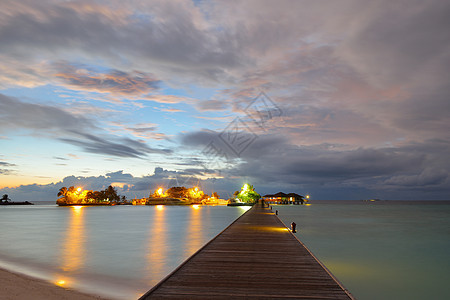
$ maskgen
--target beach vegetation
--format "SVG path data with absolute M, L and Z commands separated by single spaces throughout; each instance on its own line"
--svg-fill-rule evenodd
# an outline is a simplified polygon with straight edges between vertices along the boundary
M 240 191 L 236 191 L 233 195 L 235 196 L 235 198 L 245 203 L 256 203 L 261 197 L 261 195 L 256 192 L 253 186 L 247 183 L 245 183 L 242 187 Z
M 118 195 L 116 189 L 110 185 L 105 189 L 100 191 L 84 190 L 80 187 L 76 188 L 73 185 L 68 188 L 64 187 L 60 188 L 60 189 L 57 195 L 59 197 L 56 204 L 63 205 L 72 205 L 76 204 L 81 205 L 97 204 L 108 205 L 123 204 L 127 203 L 125 196 Z
M 187 188 L 183 186 L 179 187 L 171 187 L 165 191 L 160 187 L 159 187 L 148 197 L 153 198 L 167 198 L 182 199 L 191 203 L 200 203 L 204 199 L 209 198 L 209 196 L 203 192 L 200 188 L 196 186 L 191 188 Z

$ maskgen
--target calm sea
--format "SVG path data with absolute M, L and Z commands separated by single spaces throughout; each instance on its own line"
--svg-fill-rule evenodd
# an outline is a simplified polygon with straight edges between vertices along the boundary
M 112 299 L 136 299 L 157 283 L 196 251 L 240 216 L 247 208 L 240 207 L 156 206 L 77 207 L 61 207 L 51 204 L 45 205 L 0 207 L 0 267 L 18 271 L 47 280 L 62 286 L 99 294 Z
M 174 206 L 158 207 L 154 206 L 92 207 L 75 208 L 50 205 L 0 207 L 0 266 L 17 270 L 48 280 L 63 286 L 101 294 L 109 298 L 122 299 L 135 299 L 152 287 L 181 263 L 244 212 L 241 207 L 180 207 Z M 326 265 L 357 299 L 450 299 L 450 204 L 431 204 L 379 202 L 371 203 L 338 201 L 340 202 L 317 202 L 307 206 L 274 206 L 285 225 L 295 221 L 299 229 L 297 235 L 318 258 Z
M 299 229 L 297 236 L 327 267 L 357 299 L 364 300 L 377 299 L 450 299 L 450 202 L 439 202 L 442 204 L 426 204 L 418 202 L 393 202 L 389 201 L 371 202 L 340 202 L 323 202 L 304 206 L 274 206 L 272 210 L 278 210 L 280 219 L 287 225 L 294 221 Z

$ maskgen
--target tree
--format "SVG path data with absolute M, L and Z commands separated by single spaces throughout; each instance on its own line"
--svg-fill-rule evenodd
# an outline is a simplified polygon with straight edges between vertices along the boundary
M 220 197 L 217 192 L 213 192 L 211 196 L 213 198 L 219 199 Z
M 58 198 L 57 200 L 57 204 L 63 204 L 67 203 L 67 199 L 68 191 L 66 187 L 61 187 L 57 195 L 57 196 L 61 198 Z
M 190 200 L 193 203 L 200 203 L 201 201 L 201 200 L 209 198 L 209 196 L 202 191 L 202 190 L 197 187 L 193 187 L 188 189 L 186 194 L 186 198 Z
M 57 195 L 58 197 L 62 196 L 66 196 L 67 192 L 67 188 L 66 187 L 62 187 L 59 191 Z
M 110 185 L 107 189 L 104 190 L 104 192 L 107 200 L 108 198 L 110 202 L 112 202 L 116 203 L 120 201 L 120 197 L 117 193 L 116 189 Z
M 255 203 L 262 197 L 258 193 L 254 191 L 254 187 L 252 185 L 245 183 L 241 189 L 241 190 L 237 196 L 237 198 L 243 202 L 250 203 Z
M 188 189 L 184 187 L 170 187 L 166 192 L 167 196 L 173 198 L 187 198 L 188 196 Z
M 3 203 L 3 200 L 5 204 L 6 203 L 11 199 L 9 199 L 7 194 L 4 194 L 0 200 L 0 203 Z
M 101 191 L 94 191 L 92 196 L 95 202 L 100 202 L 105 200 L 106 198 L 103 192 Z

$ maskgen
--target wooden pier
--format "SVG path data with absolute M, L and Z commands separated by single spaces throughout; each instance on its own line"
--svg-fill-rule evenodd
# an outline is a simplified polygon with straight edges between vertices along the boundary
M 264 208 L 259 204 L 248 211 L 187 260 L 174 271 L 139 299 L 175 298 L 180 299 L 225 299 L 229 298 L 278 299 L 354 299 L 351 295 L 296 237 L 292 234 L 269 208 Z

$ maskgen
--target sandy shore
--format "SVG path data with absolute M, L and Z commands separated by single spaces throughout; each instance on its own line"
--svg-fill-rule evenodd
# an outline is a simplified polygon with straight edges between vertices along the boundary
M 31 299 L 36 300 L 82 300 L 105 299 L 98 296 L 90 295 L 67 289 L 54 285 L 48 282 L 17 273 L 13 273 L 4 269 L 0 269 L 0 299 L 17 300 L 27 300 Z

